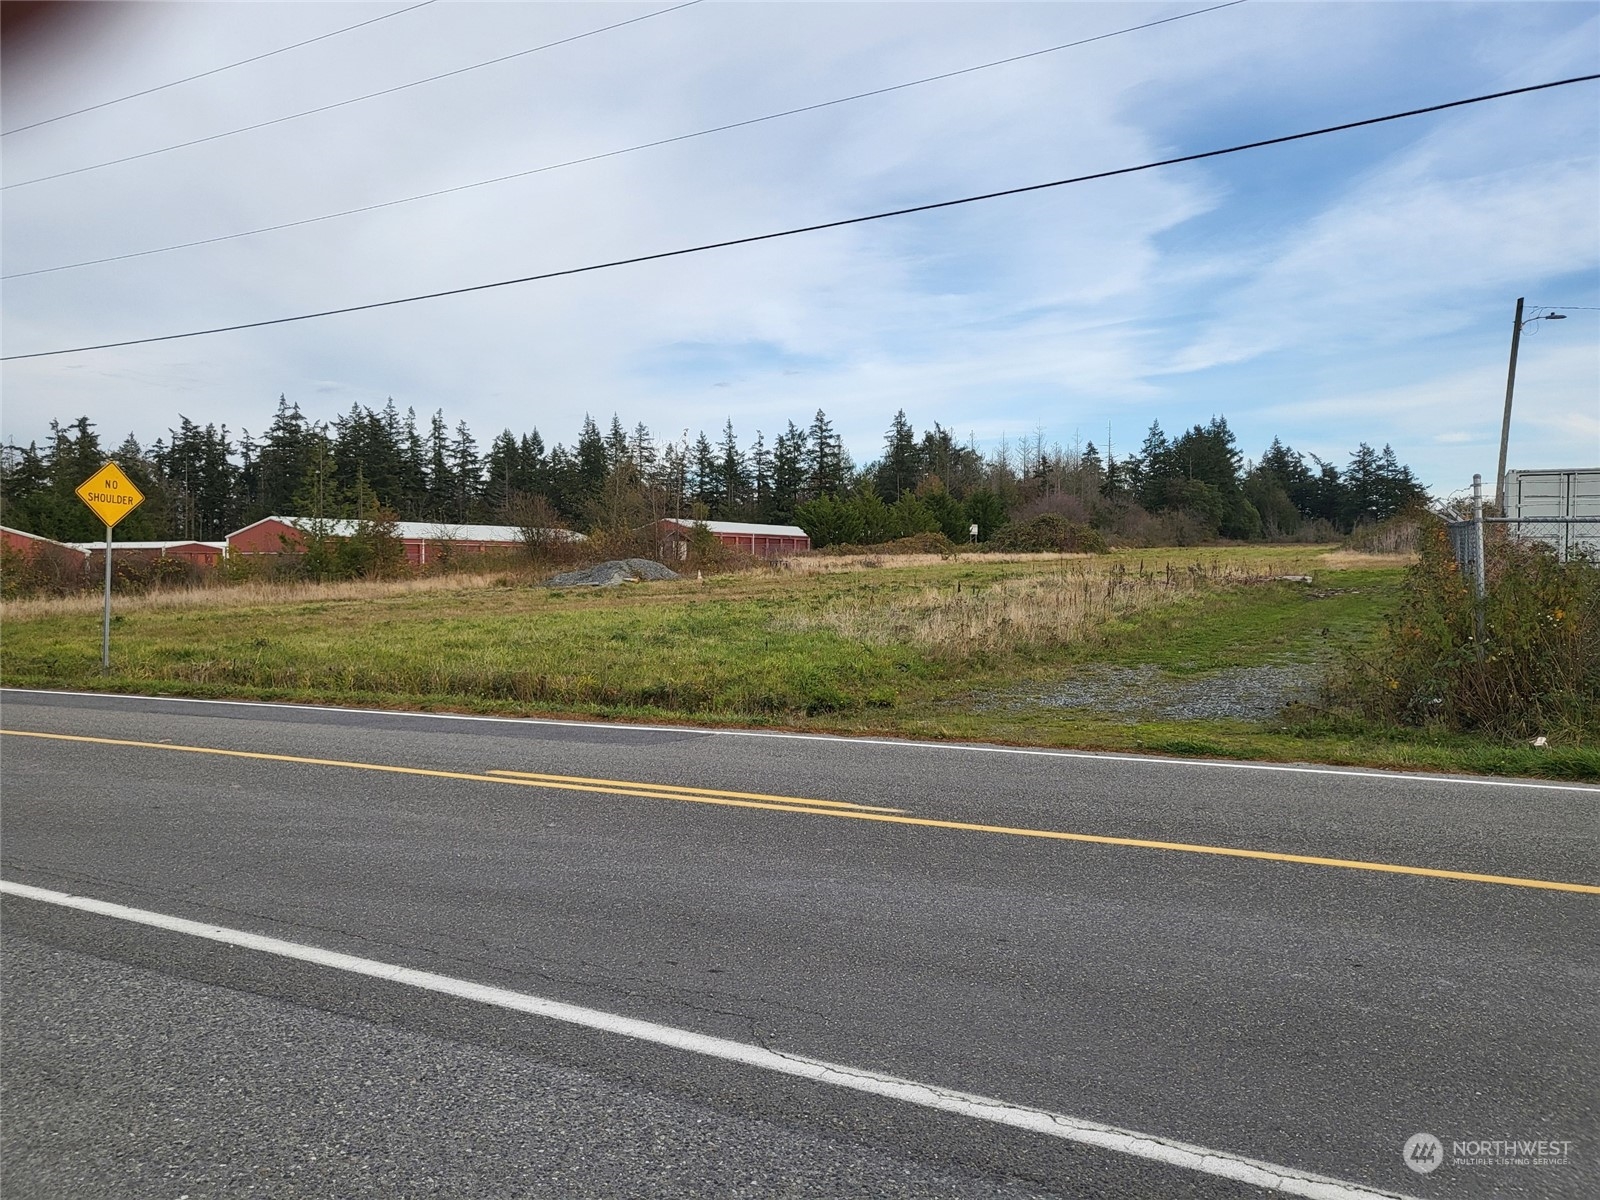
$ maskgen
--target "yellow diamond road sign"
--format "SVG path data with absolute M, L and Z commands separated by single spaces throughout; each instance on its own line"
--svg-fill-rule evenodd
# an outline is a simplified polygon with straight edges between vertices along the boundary
M 76 494 L 102 521 L 108 528 L 114 526 L 142 502 L 145 497 L 116 463 L 108 463 L 76 489 Z

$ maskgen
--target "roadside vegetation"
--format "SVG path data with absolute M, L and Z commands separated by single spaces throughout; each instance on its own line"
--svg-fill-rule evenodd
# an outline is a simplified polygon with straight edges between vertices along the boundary
M 1381 717 L 1331 713 L 1316 688 L 1328 666 L 1372 646 L 1406 592 L 1406 558 L 1321 547 L 1283 546 L 1121 551 L 1098 555 L 954 554 L 809 555 L 788 566 L 702 572 L 700 579 L 601 590 L 544 588 L 530 569 L 331 583 L 257 581 L 235 587 L 151 592 L 116 600 L 110 675 L 99 672 L 99 602 L 88 596 L 6 602 L 0 674 L 6 684 L 541 715 L 569 714 L 1171 753 L 1600 778 L 1595 737 L 1580 721 L 1551 730 L 1545 748 L 1490 730 L 1462 732 L 1436 721 L 1404 726 Z M 1095 689 L 1086 701 L 1072 688 L 1088 683 Z M 1196 707 L 1191 684 L 1208 698 Z
M 1584 557 L 1563 562 L 1539 544 L 1508 541 L 1500 527 L 1490 527 L 1485 555 L 1486 581 L 1481 602 L 1455 562 L 1441 521 L 1429 521 L 1420 526 L 1418 560 L 1405 574 L 1400 600 L 1370 645 L 1350 654 L 1325 688 L 1325 712 L 1329 725 L 1434 728 L 1513 740 L 1543 738 L 1549 743 L 1600 745 L 1600 565 Z

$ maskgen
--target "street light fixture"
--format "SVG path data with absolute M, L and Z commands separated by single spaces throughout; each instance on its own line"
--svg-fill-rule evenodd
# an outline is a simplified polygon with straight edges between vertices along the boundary
M 1518 352 L 1521 332 L 1524 326 L 1538 320 L 1566 320 L 1565 313 L 1547 312 L 1527 319 L 1523 318 L 1524 298 L 1519 297 L 1516 304 L 1503 419 L 1499 450 L 1498 467 L 1495 479 L 1495 507 L 1500 514 L 1504 516 L 1506 466 L 1509 430 Z

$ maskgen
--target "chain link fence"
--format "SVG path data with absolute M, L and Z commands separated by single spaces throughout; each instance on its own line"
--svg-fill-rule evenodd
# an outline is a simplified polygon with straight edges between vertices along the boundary
M 1478 554 L 1480 544 L 1502 538 L 1526 543 L 1537 542 L 1548 546 L 1562 562 L 1584 559 L 1600 565 L 1600 519 L 1579 517 L 1486 517 L 1482 517 L 1483 533 L 1480 541 L 1474 520 L 1447 521 L 1447 528 L 1455 558 L 1464 576 L 1471 581 L 1479 576 Z

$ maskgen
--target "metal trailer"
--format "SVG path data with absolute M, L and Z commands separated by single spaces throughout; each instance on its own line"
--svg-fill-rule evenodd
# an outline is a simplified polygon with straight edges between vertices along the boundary
M 1584 468 L 1508 471 L 1505 478 L 1506 511 L 1504 517 L 1513 536 L 1543 540 L 1552 547 L 1563 561 L 1577 553 L 1600 559 L 1600 467 Z

